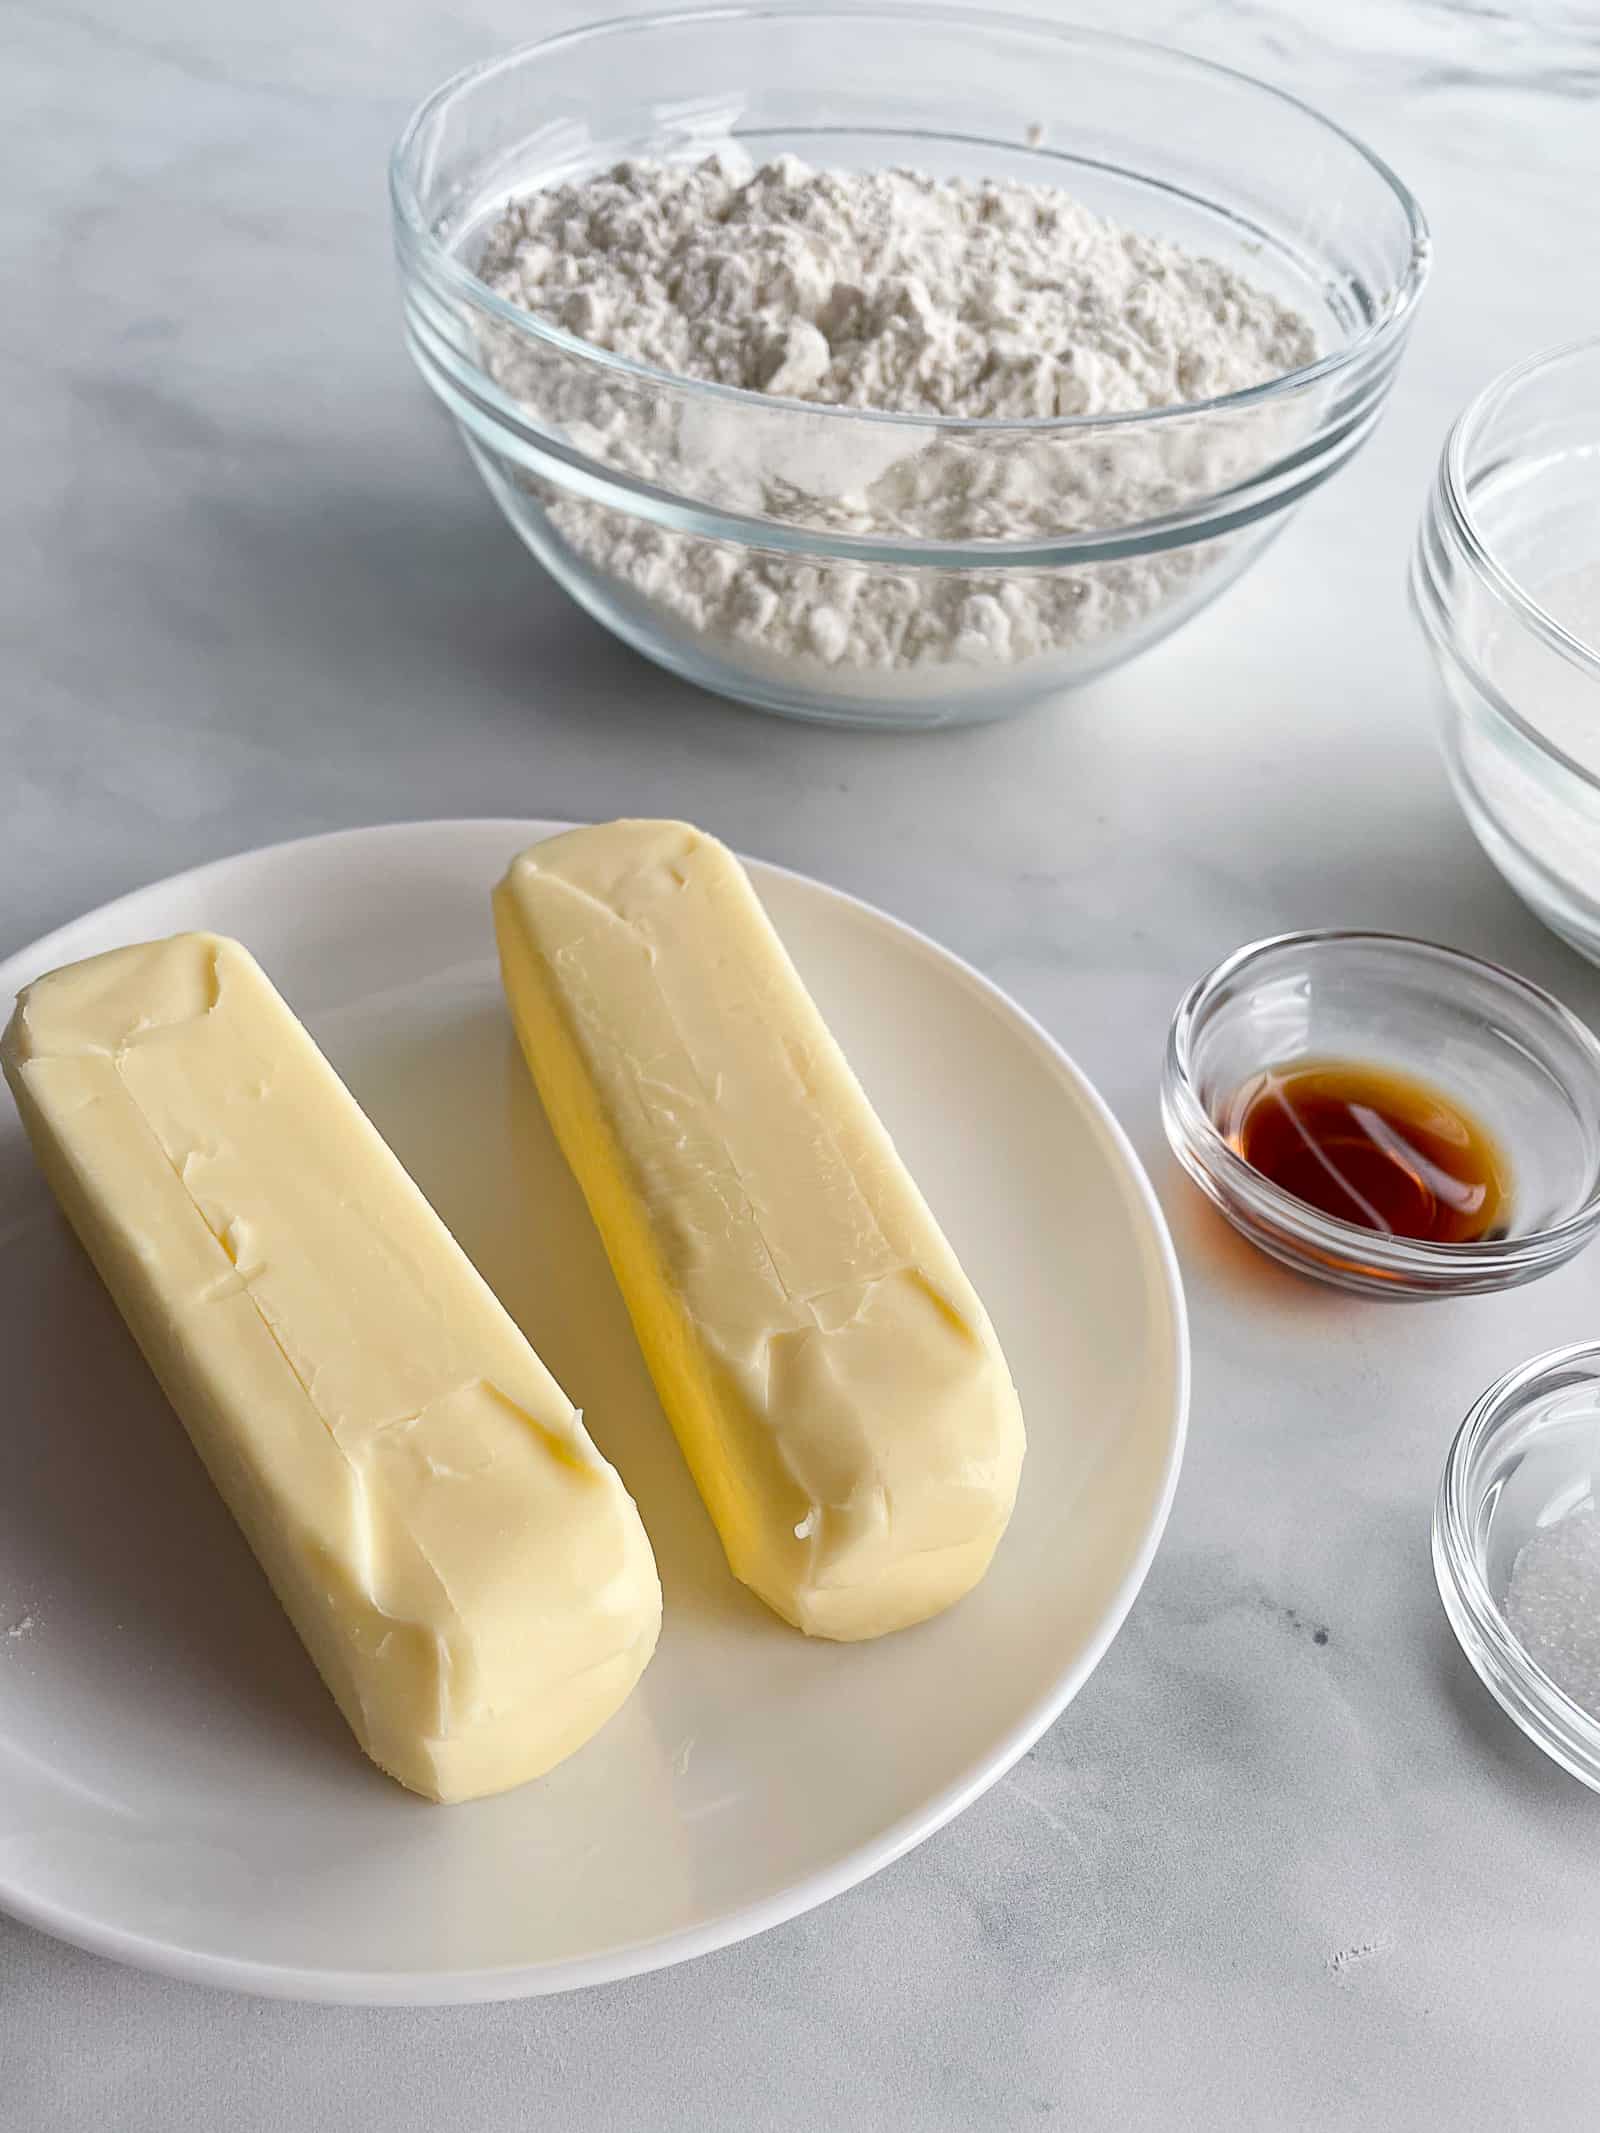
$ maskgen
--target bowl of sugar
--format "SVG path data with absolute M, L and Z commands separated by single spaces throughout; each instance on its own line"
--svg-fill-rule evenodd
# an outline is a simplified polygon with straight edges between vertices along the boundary
M 1471 1665 L 1513 1721 L 1556 1762 L 1593 1789 L 1600 1790 L 1600 1343 L 1583 1343 L 1539 1357 L 1502 1378 L 1474 1405 L 1451 1446 L 1438 1493 L 1433 1530 L 1433 1562 L 1445 1611 Z
M 556 36 L 454 78 L 419 107 L 394 152 L 391 189 L 408 346 L 513 529 L 571 596 L 626 642 L 689 680 L 768 711 L 843 724 L 914 726 L 998 717 L 1099 674 L 1156 642 L 1216 597 L 1372 432 L 1404 349 L 1430 260 L 1423 215 L 1399 178 L 1348 134 L 1288 96 L 1213 64 L 1130 39 L 964 7 L 779 0 L 627 18 Z
M 1595 501 L 1600 472 L 1600 336 L 1537 356 L 1498 377 L 1462 414 L 1447 438 L 1412 560 L 1412 600 L 1439 675 L 1440 736 L 1453 789 L 1471 828 L 1503 877 L 1544 922 L 1591 960 L 1600 961 L 1600 515 Z

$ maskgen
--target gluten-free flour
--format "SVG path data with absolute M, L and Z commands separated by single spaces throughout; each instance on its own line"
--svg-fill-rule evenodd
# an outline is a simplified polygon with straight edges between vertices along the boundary
M 894 170 L 829 173 L 786 157 L 750 172 L 716 155 L 694 166 L 637 161 L 521 198 L 492 230 L 477 271 L 498 295 L 592 345 L 670 373 L 784 401 L 930 417 L 1004 420 L 1115 415 L 1210 401 L 1307 364 L 1316 344 L 1308 322 L 1223 265 L 1105 220 L 1060 190 Z M 902 424 L 844 425 L 775 406 L 684 396 L 489 327 L 484 359 L 500 386 L 596 460 L 716 508 L 843 534 L 1006 543 L 1122 526 L 1176 509 L 1254 471 L 1268 456 L 1269 411 L 1215 412 L 1144 430 L 948 432 Z M 681 533 L 544 486 L 538 489 L 554 531 L 584 560 L 716 653 L 924 683 L 941 672 L 1080 650 L 1150 614 L 1210 559 L 1194 547 L 1083 568 L 1004 572 L 829 563 Z

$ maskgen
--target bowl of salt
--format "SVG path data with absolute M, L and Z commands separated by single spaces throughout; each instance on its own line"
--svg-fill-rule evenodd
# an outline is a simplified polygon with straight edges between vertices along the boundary
M 1462 1423 L 1447 1457 L 1435 1511 L 1432 1554 L 1444 1609 L 1471 1665 L 1513 1721 L 1556 1762 L 1594 1790 L 1600 1790 L 1600 1341 L 1549 1352 L 1507 1374 L 1482 1396 Z

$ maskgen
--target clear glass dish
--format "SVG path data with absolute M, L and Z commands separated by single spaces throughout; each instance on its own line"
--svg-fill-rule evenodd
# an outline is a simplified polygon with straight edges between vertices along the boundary
M 1565 1769 L 1600 1791 L 1600 1720 L 1561 1688 L 1528 1649 L 1508 1617 L 1507 1598 L 1518 1556 L 1527 1544 L 1568 1516 L 1593 1516 L 1600 1479 L 1600 1344 L 1590 1343 L 1555 1351 L 1514 1370 L 1487 1391 L 1469 1413 L 1452 1443 L 1439 1488 L 1433 1527 L 1433 1562 L 1444 1608 L 1464 1652 L 1480 1678 L 1522 1731 Z
M 1456 951 L 1399 936 L 1327 930 L 1285 936 L 1244 947 L 1199 981 L 1181 1003 L 1170 1029 L 1161 1100 L 1167 1135 L 1182 1166 L 1231 1223 L 1263 1251 L 1307 1274 L 1360 1293 L 1397 1299 L 1480 1293 L 1513 1286 L 1563 1265 L 1600 1230 L 1600 1042 L 1557 1000 L 1506 970 Z M 1431 1084 L 1480 1122 L 1510 1161 L 1511 1191 L 1503 1235 L 1470 1243 L 1437 1243 L 1378 1233 L 1331 1217 L 1276 1186 L 1242 1158 L 1223 1126 L 1231 1098 L 1253 1075 L 1303 1059 L 1352 1061 L 1399 1071 Z
M 1456 795 L 1474 833 L 1507 882 L 1543 921 L 1591 960 L 1600 960 L 1600 510 L 1600 337 L 1543 354 L 1499 377 L 1459 418 L 1447 440 L 1415 549 L 1411 579 L 1413 604 L 1438 670 L 1442 748 Z
M 1372 431 L 1402 353 L 1430 260 L 1422 214 L 1398 178 L 1351 137 L 1301 104 L 1242 75 L 1150 44 L 967 8 L 809 1 L 633 17 L 554 37 L 455 78 L 422 104 L 397 144 L 390 183 L 408 343 L 425 379 L 453 415 L 491 492 L 520 536 L 572 596 L 619 636 L 688 679 L 767 710 L 828 721 L 907 727 L 997 717 L 1127 659 L 1193 614 L 1247 567 L 1298 502 L 1342 465 Z M 495 296 L 472 269 L 508 199 L 632 155 L 695 161 L 721 147 L 763 160 L 788 151 L 833 168 L 915 165 L 933 173 L 1058 183 L 1104 214 L 1181 242 L 1248 274 L 1313 322 L 1323 352 L 1315 363 L 1264 386 L 1188 407 L 1102 419 L 945 421 L 816 405 L 686 380 L 605 353 Z M 863 660 L 825 623 L 804 653 L 771 644 L 761 602 L 718 595 L 755 558 L 763 582 L 821 617 L 846 609 L 869 579 L 893 580 L 911 609 L 929 595 L 977 619 L 916 657 L 901 644 Z M 1045 486 L 1062 508 L 1048 538 L 993 539 L 982 500 L 1014 483 Z M 1091 522 L 1110 480 L 1125 500 L 1115 522 Z M 1017 613 L 1047 618 L 1016 658 Z

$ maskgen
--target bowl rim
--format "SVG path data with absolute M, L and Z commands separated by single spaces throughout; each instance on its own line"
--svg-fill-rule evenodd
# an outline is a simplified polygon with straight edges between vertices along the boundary
M 1181 1132 L 1189 1153 L 1231 1198 L 1270 1214 L 1281 1230 L 1329 1254 L 1358 1255 L 1361 1262 L 1394 1276 L 1426 1275 L 1441 1283 L 1445 1294 L 1452 1279 L 1478 1283 L 1500 1271 L 1509 1284 L 1534 1268 L 1557 1265 L 1600 1227 L 1600 1165 L 1596 1166 L 1581 1204 L 1560 1222 L 1510 1238 L 1451 1243 L 1385 1235 L 1323 1213 L 1282 1188 L 1244 1159 L 1217 1126 L 1194 1081 L 1192 1042 L 1200 1017 L 1216 991 L 1251 964 L 1288 950 L 1306 952 L 1360 945 L 1413 952 L 1486 975 L 1553 1017 L 1587 1058 L 1600 1087 L 1600 1040 L 1579 1017 L 1543 988 L 1502 965 L 1469 952 L 1418 937 L 1363 928 L 1325 928 L 1287 932 L 1244 944 L 1207 971 L 1183 994 L 1169 1028 L 1162 1089 L 1172 1110 L 1169 1132 Z
M 1438 465 L 1437 492 L 1464 559 L 1527 627 L 1551 649 L 1600 683 L 1600 647 L 1591 646 L 1559 622 L 1497 558 L 1471 502 L 1469 459 L 1479 444 L 1482 431 L 1511 392 L 1527 379 L 1581 357 L 1600 357 L 1600 334 L 1589 334 L 1543 349 L 1498 373 L 1460 412 L 1447 434 Z M 1564 765 L 1591 784 L 1600 785 L 1600 778 L 1555 750 L 1514 716 L 1514 722 L 1545 752 L 1559 755 Z
M 1543 1389 L 1542 1381 L 1580 1372 L 1593 1383 L 1600 1404 L 1600 1341 L 1581 1341 L 1543 1352 L 1502 1374 L 1472 1404 L 1453 1437 L 1444 1461 L 1435 1501 L 1432 1539 L 1435 1576 L 1445 1613 L 1468 1662 L 1514 1722 L 1559 1765 L 1588 1786 L 1600 1791 L 1600 1719 L 1571 1697 L 1548 1675 L 1514 1632 L 1483 1574 L 1473 1536 L 1475 1512 L 1468 1483 L 1485 1444 Z
M 1388 347 L 1406 332 L 1431 267 L 1432 237 L 1420 204 L 1392 167 L 1350 131 L 1292 93 L 1223 63 L 1148 39 L 1023 14 L 937 0 L 719 0 L 717 5 L 660 7 L 574 26 L 460 69 L 430 92 L 411 112 L 390 154 L 389 189 L 394 220 L 431 271 L 456 294 L 537 343 L 627 378 L 729 404 L 801 411 L 813 418 L 984 435 L 1075 435 L 1143 425 L 1148 428 L 1266 404 L 1346 371 Z M 929 23 L 1041 36 L 1067 46 L 1093 45 L 1182 63 L 1217 80 L 1238 84 L 1302 115 L 1353 153 L 1388 187 L 1410 235 L 1405 270 L 1386 285 L 1379 314 L 1339 348 L 1259 384 L 1199 401 L 1092 416 L 975 417 L 838 406 L 689 377 L 604 350 L 502 298 L 435 235 L 411 173 L 420 137 L 435 114 L 459 96 L 532 60 L 587 42 L 693 24 L 788 18 L 860 21 L 864 16 L 925 27 Z

